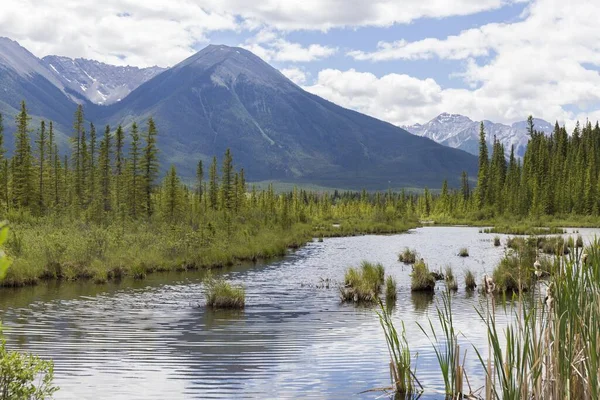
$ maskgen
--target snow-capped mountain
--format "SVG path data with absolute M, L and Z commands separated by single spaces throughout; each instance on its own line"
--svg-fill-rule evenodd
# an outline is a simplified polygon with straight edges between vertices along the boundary
M 141 68 L 128 66 L 124 67 L 110 65 L 96 61 L 79 58 L 75 59 L 59 56 L 46 56 L 41 61 L 53 75 L 67 88 L 83 96 L 93 103 L 105 105 L 114 103 L 124 98 L 133 90 L 165 70 L 159 67 Z
M 425 124 L 417 124 L 410 126 L 403 126 L 402 128 L 418 136 L 426 137 L 446 146 L 463 150 L 475 155 L 479 153 L 479 139 L 480 121 L 474 121 L 464 115 L 443 113 Z M 484 120 L 487 143 L 491 146 L 495 137 L 504 145 L 507 157 L 510 153 L 511 146 L 514 145 L 516 156 L 520 157 L 524 155 L 529 138 L 526 121 L 516 122 L 511 125 L 507 125 Z M 554 126 L 546 121 L 534 118 L 534 128 L 547 134 L 553 132 Z

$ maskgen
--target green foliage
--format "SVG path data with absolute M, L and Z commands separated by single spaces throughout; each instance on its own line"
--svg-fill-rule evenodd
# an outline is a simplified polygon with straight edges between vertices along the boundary
M 414 264 L 412 273 L 411 274 L 411 291 L 433 291 L 435 287 L 435 278 L 431 274 L 427 265 L 423 260 L 419 260 Z
M 207 306 L 218 309 L 243 309 L 245 305 L 245 289 L 241 286 L 233 285 L 223 279 L 216 279 L 209 273 L 203 281 Z
M 467 270 L 465 273 L 465 286 L 467 290 L 473 290 L 475 289 L 477 285 L 475 276 L 472 270 Z
M 496 247 L 500 247 L 501 245 L 501 238 L 499 236 L 495 236 L 494 239 L 494 246 Z
M 463 257 L 469 257 L 469 253 L 467 248 L 461 248 L 458 253 L 458 256 Z
M 445 277 L 445 282 L 447 290 L 452 291 L 457 291 L 458 289 L 458 284 L 456 280 L 453 272 L 452 267 L 448 266 L 447 268 L 446 266 Z
M 53 393 L 57 391 L 58 387 L 53 386 L 54 371 L 52 362 L 43 360 L 30 354 L 23 354 L 19 352 L 7 350 L 4 340 L 0 347 L 0 399 L 5 400 L 11 400 L 48 399 L 52 397 Z

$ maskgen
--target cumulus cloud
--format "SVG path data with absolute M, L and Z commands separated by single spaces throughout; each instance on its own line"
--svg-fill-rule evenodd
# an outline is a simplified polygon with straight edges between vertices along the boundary
M 306 83 L 307 81 L 307 73 L 302 70 L 298 68 L 285 68 L 280 70 L 281 73 L 298 85 L 302 85 Z
M 102 0 L 3 0 L 0 12 L 0 36 L 7 36 L 18 41 L 38 56 L 50 54 L 90 58 L 118 65 L 130 64 L 140 66 L 156 65 L 165 66 L 172 65 L 193 54 L 198 45 L 207 44 L 207 36 L 214 31 L 254 32 L 266 27 L 262 34 L 274 36 L 246 46 L 268 60 L 298 62 L 305 62 L 326 57 L 334 53 L 337 49 L 316 44 L 304 47 L 296 43 L 289 42 L 274 34 L 273 29 L 284 33 L 296 30 L 326 30 L 337 27 L 386 26 L 396 23 L 407 23 L 422 17 L 443 17 L 453 15 L 464 15 L 496 8 L 514 0 L 437 0 L 424 2 L 420 0 L 375 0 L 367 2 L 360 0 L 265 0 L 259 3 L 242 0 Z
M 509 122 L 522 119 L 530 113 L 552 121 L 557 120 L 571 124 L 573 120 L 600 114 L 597 109 L 600 102 L 600 75 L 597 70 L 600 65 L 600 33 L 595 16 L 600 13 L 600 3 L 581 0 L 566 2 L 559 0 L 536 0 L 527 9 L 521 20 L 511 23 L 495 23 L 464 31 L 459 34 L 442 39 L 429 38 L 412 42 L 401 40 L 393 42 L 380 42 L 374 52 L 352 51 L 347 54 L 355 59 L 375 62 L 398 59 L 408 60 L 438 58 L 464 61 L 464 69 L 451 74 L 461 77 L 472 90 L 441 89 L 443 111 L 463 113 L 478 119 L 487 119 Z M 440 109 L 440 103 L 432 102 L 424 120 L 433 118 Z M 398 118 L 396 122 L 405 122 L 409 119 Z M 583 111 L 573 112 L 573 106 Z M 453 101 L 445 101 L 451 94 Z

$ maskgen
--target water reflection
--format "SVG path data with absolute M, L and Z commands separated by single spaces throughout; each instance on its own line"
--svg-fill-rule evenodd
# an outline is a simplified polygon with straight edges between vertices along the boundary
M 32 351 L 55 361 L 56 383 L 63 389 L 56 394 L 55 399 L 86 399 L 245 398 L 375 398 L 382 393 L 360 393 L 370 388 L 389 386 L 388 353 L 375 308 L 341 303 L 336 285 L 343 280 L 346 267 L 358 265 L 362 259 L 382 263 L 398 283 L 398 298 L 391 306 L 397 328 L 404 322 L 411 350 L 418 353 L 418 376 L 426 391 L 421 399 L 440 398 L 439 391 L 443 386 L 431 344 L 418 327 L 432 317 L 434 329 L 439 329 L 434 307 L 444 285 L 439 283 L 435 294 L 410 292 L 410 269 L 397 262 L 397 255 L 404 247 L 415 248 L 434 271 L 451 263 L 457 275 L 460 290 L 453 297 L 453 318 L 460 335 L 461 349 L 470 349 L 465 364 L 472 387 L 482 386 L 483 375 L 472 346 L 487 352 L 487 330 L 475 309 L 487 310 L 489 297 L 465 290 L 461 271 L 471 269 L 480 277 L 490 273 L 503 254 L 504 249 L 494 247 L 490 240 L 494 235 L 479 234 L 477 228 L 430 227 L 415 230 L 409 235 L 371 236 L 325 239 L 323 243 L 314 242 L 283 259 L 266 265 L 243 265 L 220 271 L 236 283 L 245 284 L 247 296 L 245 311 L 210 310 L 204 307 L 203 272 L 185 272 L 151 275 L 144 281 L 124 281 L 102 285 L 84 282 L 41 285 L 31 288 L 1 290 L 0 297 L 4 333 L 10 347 Z M 498 298 L 496 302 L 498 323 L 509 321 L 513 314 L 502 309 L 512 301 Z M 470 257 L 462 259 L 455 254 L 460 247 L 469 247 Z M 322 283 L 326 278 L 331 282 L 328 290 Z

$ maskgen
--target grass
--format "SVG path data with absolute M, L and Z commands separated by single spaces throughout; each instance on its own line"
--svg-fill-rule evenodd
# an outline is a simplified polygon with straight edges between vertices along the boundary
M 465 281 L 465 285 L 466 289 L 471 291 L 475 289 L 477 285 L 476 282 L 476 278 L 472 270 L 468 269 L 465 273 L 464 279 Z
M 386 279 L 385 284 L 386 290 L 385 288 L 386 300 L 389 301 L 393 302 L 396 300 L 397 294 L 397 284 L 394 278 L 390 276 L 389 275 Z
M 415 250 L 411 250 L 407 246 L 402 253 L 400 253 L 398 258 L 400 262 L 402 262 L 406 264 L 413 264 L 415 263 L 417 258 L 417 254 Z
M 495 236 L 494 239 L 494 246 L 496 247 L 500 247 L 501 245 L 501 238 L 499 236 Z
M 565 229 L 558 227 L 554 226 L 550 227 L 545 227 L 526 225 L 497 225 L 493 227 L 480 230 L 481 233 L 494 233 L 516 235 L 539 235 L 558 234 L 562 234 L 566 233 Z
M 445 280 L 446 288 L 451 291 L 457 291 L 458 289 L 458 285 L 453 272 L 452 268 L 450 266 L 446 267 Z
M 334 228 L 329 220 L 294 224 L 287 229 L 277 225 L 260 225 L 253 221 L 238 221 L 235 228 L 228 233 L 226 229 L 217 229 L 209 223 L 203 224 L 186 223 L 168 224 L 153 220 L 116 222 L 101 226 L 76 219 L 49 216 L 42 218 L 14 218 L 4 249 L 13 262 L 0 286 L 18 286 L 33 285 L 46 280 L 70 281 L 87 280 L 101 284 L 127 277 L 142 279 L 155 272 L 219 268 L 245 262 L 256 262 L 286 255 L 289 248 L 298 248 L 316 237 L 349 236 L 367 233 L 383 233 L 404 232 L 415 224 L 399 221 L 389 222 L 370 219 L 336 219 L 340 224 L 340 228 Z
M 381 286 L 384 282 L 384 267 L 380 264 L 373 264 L 363 260 L 359 268 L 351 267 L 346 271 L 344 281 L 344 287 L 340 288 L 340 292 L 342 301 L 367 302 L 374 302 L 378 301 Z
M 469 252 L 467 248 L 461 248 L 459 251 L 458 256 L 463 257 L 469 257 Z
M 434 291 L 436 282 L 434 278 L 431 274 L 428 267 L 423 260 L 420 260 L 414 264 L 412 273 L 411 274 L 411 291 Z
M 233 285 L 223 279 L 216 279 L 209 273 L 203 281 L 205 289 L 206 306 L 216 309 L 243 309 L 245 306 L 245 290 L 243 286 Z
M 380 300 L 380 308 L 377 314 L 386 339 L 386 343 L 390 359 L 389 367 L 391 384 L 396 396 L 406 397 L 416 393 L 422 392 L 422 387 L 416 376 L 416 368 L 413 364 L 410 349 L 406 337 L 404 323 L 402 323 L 402 330 L 400 335 L 394 326 L 390 312 Z

